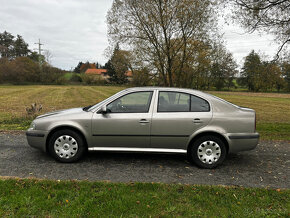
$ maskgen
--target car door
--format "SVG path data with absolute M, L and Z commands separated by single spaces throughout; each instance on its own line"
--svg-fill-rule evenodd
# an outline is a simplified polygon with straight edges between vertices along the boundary
M 151 147 L 154 148 L 181 149 L 186 149 L 189 138 L 197 129 L 201 128 L 209 123 L 212 117 L 212 112 L 210 108 L 210 104 L 205 100 L 197 96 L 192 95 L 187 93 L 180 92 L 166 91 L 158 91 L 155 102 L 156 106 L 154 109 L 152 117 L 151 134 Z
M 138 148 L 144 148 L 149 147 L 150 141 L 150 131 L 152 115 L 152 108 L 151 104 L 154 92 L 152 91 L 140 91 L 128 93 L 110 102 L 106 106 L 108 113 L 104 114 L 94 113 L 92 120 L 92 133 L 93 143 L 95 147 L 126 147 L 130 148 L 134 147 Z

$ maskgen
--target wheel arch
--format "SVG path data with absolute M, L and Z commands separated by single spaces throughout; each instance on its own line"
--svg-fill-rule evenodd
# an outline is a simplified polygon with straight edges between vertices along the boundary
M 187 147 L 187 151 L 189 151 L 191 147 L 192 146 L 194 141 L 195 141 L 201 137 L 206 136 L 213 136 L 217 137 L 223 141 L 226 147 L 227 153 L 229 153 L 229 143 L 225 136 L 220 133 L 213 131 L 206 131 L 199 133 L 192 137 L 192 138 L 189 142 Z
M 60 130 L 71 130 L 77 133 L 81 136 L 84 141 L 84 143 L 87 149 L 88 147 L 88 145 L 87 140 L 83 132 L 79 129 L 75 127 L 67 125 L 63 125 L 61 126 L 57 126 L 52 129 L 48 134 L 46 140 L 46 150 L 48 153 L 48 149 L 49 141 L 52 135 L 56 132 Z

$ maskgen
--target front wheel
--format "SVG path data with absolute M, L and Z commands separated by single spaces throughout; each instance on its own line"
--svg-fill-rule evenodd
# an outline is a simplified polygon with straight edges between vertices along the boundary
M 190 148 L 188 152 L 188 156 L 190 161 L 195 163 L 198 167 L 205 168 L 209 169 L 214 168 L 223 162 L 225 158 L 227 153 L 225 144 L 220 138 L 213 136 L 203 136 L 194 141 Z
M 85 151 L 85 144 L 83 139 L 79 134 L 74 131 L 70 130 L 60 130 L 56 132 L 50 137 L 49 142 L 48 149 L 50 154 L 58 161 L 67 163 L 74 162 L 80 159 L 83 155 Z

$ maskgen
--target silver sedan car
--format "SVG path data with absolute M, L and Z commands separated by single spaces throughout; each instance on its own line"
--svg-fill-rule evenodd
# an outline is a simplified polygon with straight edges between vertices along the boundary
M 91 106 L 51 112 L 37 117 L 32 123 L 26 134 L 29 145 L 49 153 L 57 160 L 63 162 L 73 162 L 78 160 L 88 151 L 146 152 L 169 153 L 185 153 L 190 161 L 203 168 L 213 168 L 222 163 L 228 153 L 232 153 L 254 149 L 258 145 L 259 135 L 256 131 L 256 115 L 254 110 L 237 106 L 215 96 L 199 91 L 188 89 L 148 87 L 132 88 L 121 91 L 101 102 Z

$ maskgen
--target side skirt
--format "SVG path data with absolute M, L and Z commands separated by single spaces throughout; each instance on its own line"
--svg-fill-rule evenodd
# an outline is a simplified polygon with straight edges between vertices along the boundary
M 91 151 L 118 151 L 135 152 L 149 152 L 166 153 L 187 153 L 187 151 L 182 149 L 172 149 L 154 148 L 137 148 L 119 147 L 89 147 L 88 150 Z

